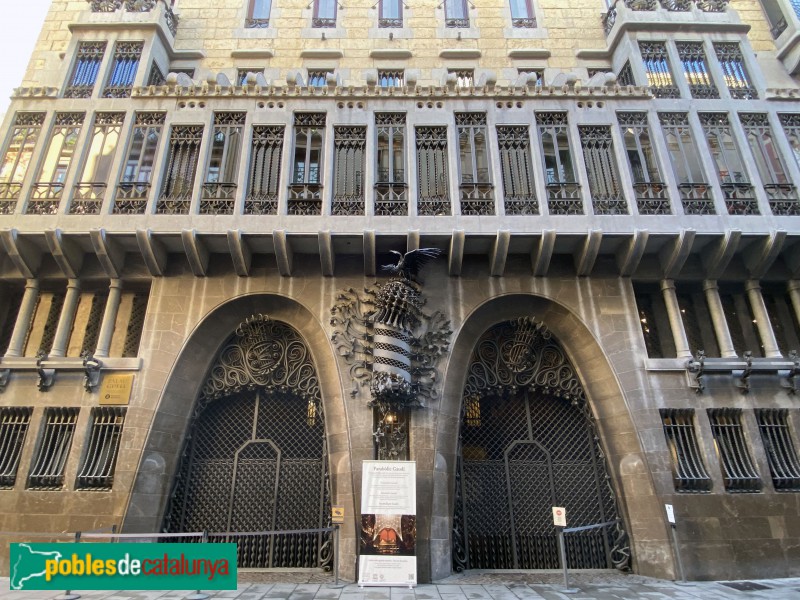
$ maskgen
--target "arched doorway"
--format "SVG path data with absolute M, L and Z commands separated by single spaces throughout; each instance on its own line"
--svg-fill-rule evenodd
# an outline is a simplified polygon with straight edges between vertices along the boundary
M 456 481 L 453 546 L 454 568 L 547 569 L 559 567 L 556 529 L 552 521 L 552 506 L 566 506 L 569 527 L 616 521 L 619 517 L 615 494 L 609 479 L 605 458 L 582 385 L 562 349 L 544 325 L 527 317 L 495 324 L 479 338 L 470 358 L 462 401 Z M 621 523 L 603 528 L 580 531 L 567 536 L 567 561 L 571 568 L 627 568 L 629 557 L 627 536 Z
M 330 499 L 324 417 L 318 378 L 308 347 L 294 328 L 259 314 L 240 324 L 213 364 L 196 403 L 164 521 L 165 532 L 210 531 L 212 540 L 237 542 L 239 567 L 328 567 L 332 558 L 329 534 L 320 532 L 267 535 L 254 532 L 324 528 L 329 525 Z

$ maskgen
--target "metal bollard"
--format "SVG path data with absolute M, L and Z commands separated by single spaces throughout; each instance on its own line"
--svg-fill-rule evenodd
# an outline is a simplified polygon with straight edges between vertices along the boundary
M 568 570 L 565 545 L 564 532 L 563 528 L 559 528 L 558 540 L 564 579 L 564 586 L 563 593 L 576 593 L 580 590 L 576 588 L 569 588 Z
M 186 600 L 205 600 L 209 598 L 209 594 L 204 593 L 200 590 L 196 590 L 195 592 L 186 596 Z M 204 529 L 202 537 L 202 543 L 208 543 L 208 531 Z
M 70 590 L 65 590 L 64 594 L 59 595 L 55 597 L 55 600 L 78 600 L 81 596 Z M 76 530 L 74 542 L 76 543 L 80 542 L 81 536 L 81 532 Z

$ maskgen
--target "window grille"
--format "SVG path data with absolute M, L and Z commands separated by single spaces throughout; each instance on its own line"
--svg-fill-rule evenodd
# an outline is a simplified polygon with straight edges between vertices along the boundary
M 1 407 L 0 412 L 0 489 L 12 488 L 15 483 L 22 452 L 33 408 L 27 407 Z
M 326 117 L 325 113 L 296 113 L 294 120 L 294 151 L 291 183 L 289 187 L 288 213 L 298 215 L 322 215 L 322 205 L 321 164 L 325 123 Z
M 619 185 L 619 173 L 614 156 L 611 128 L 607 126 L 580 126 L 579 129 L 585 165 L 589 179 L 589 186 L 594 213 L 602 215 L 623 214 L 628 214 L 628 206 Z
M 535 190 L 530 145 L 530 135 L 528 126 L 497 126 L 497 132 L 502 176 L 505 211 L 506 215 L 536 215 L 540 212 Z
M 617 116 L 624 145 L 630 171 L 639 214 L 672 214 L 666 184 L 661 176 L 650 137 L 647 117 L 647 113 L 641 112 L 619 112 Z
M 5 304 L 6 308 L 2 328 L 0 331 L 0 357 L 7 352 L 22 302 L 24 292 L 20 290 L 8 290 L 5 296 L 6 300 Z
M 702 42 L 677 42 L 676 47 L 682 64 L 685 77 L 693 98 L 710 99 L 719 98 L 719 94 L 710 75 Z
M 445 26 L 448 28 L 469 28 L 470 25 L 467 4 L 467 0 L 444 0 L 445 18 Z
M 489 173 L 489 160 L 487 142 L 486 113 L 455 113 L 455 118 L 459 143 L 460 193 L 461 215 L 491 215 L 495 214 L 493 188 Z
M 244 210 L 245 214 L 263 215 L 268 214 L 277 214 L 281 167 L 282 152 L 284 137 L 284 126 L 276 126 L 258 125 L 253 127 L 253 133 L 248 174 L 248 192 L 246 197 Z
M 0 163 L 0 214 L 13 214 L 20 196 L 22 185 L 36 145 L 44 121 L 45 113 L 16 113 L 14 124 Z
M 338 4 L 338 0 L 313 0 L 314 10 L 312 20 L 312 27 L 317 28 L 336 28 L 336 21 Z
M 165 119 L 165 113 L 155 112 L 136 113 L 135 124 L 124 165 L 122 180 L 118 185 L 113 212 L 117 214 L 145 214 L 148 199 L 155 160 Z
M 541 142 L 541 152 L 544 168 L 548 201 L 548 206 L 550 214 L 566 215 L 571 214 L 583 214 L 583 205 L 580 192 L 580 185 L 576 180 L 571 151 L 568 136 L 569 127 L 566 113 L 556 112 L 536 112 L 536 119 Z
M 79 410 L 78 408 L 46 408 L 44 414 L 44 423 L 36 454 L 28 478 L 28 487 L 35 489 L 60 489 L 63 485 L 64 471 L 68 458 Z
M 111 489 L 125 417 L 126 409 L 118 407 L 94 407 L 91 414 L 91 426 L 88 442 L 78 475 L 76 489 Z
M 398 28 L 403 26 L 403 4 L 402 0 L 380 0 L 379 7 L 379 13 L 378 28 Z
M 271 7 L 271 0 L 250 0 L 248 15 L 245 21 L 245 28 L 265 28 L 269 27 Z
M 93 355 L 96 349 L 103 317 L 108 297 L 106 293 L 97 293 L 92 295 L 89 313 L 83 334 L 83 338 L 79 355 L 89 354 Z
M 447 126 L 442 126 L 416 127 L 416 139 L 418 182 L 418 214 L 426 216 L 451 215 L 451 210 L 448 190 L 447 153 Z
M 363 215 L 365 209 L 363 185 L 365 162 L 366 127 L 354 126 L 336 126 L 334 130 L 334 161 L 332 215 Z
M 169 153 L 165 178 L 159 200 L 155 212 L 162 214 L 188 214 L 189 212 L 203 131 L 203 125 L 175 125 L 172 129 L 170 140 Z
M 475 394 L 464 397 L 465 404 L 464 411 L 464 424 L 468 427 L 481 427 L 481 416 L 480 395 Z
M 759 211 L 755 194 L 734 139 L 732 130 L 727 115 L 723 113 L 700 113 L 699 117 L 715 164 L 723 192 L 728 213 L 734 215 L 758 215 Z
M 90 214 L 99 214 L 101 209 L 116 150 L 120 137 L 125 113 L 96 113 L 89 150 L 79 181 L 75 185 L 72 201 L 68 213 L 81 215 Z
M 754 357 L 764 357 L 764 349 L 755 327 L 755 321 L 746 295 L 740 286 L 721 286 L 719 294 L 728 328 L 735 352 L 738 356 L 743 357 L 746 351 L 750 351 Z
M 750 149 L 767 195 L 772 213 L 781 216 L 793 216 L 800 215 L 800 206 L 795 185 L 789 181 L 780 151 L 775 143 L 769 122 L 766 114 L 740 113 L 739 116 L 745 131 Z
M 798 325 L 796 314 L 785 291 L 766 285 L 762 284 L 762 296 L 767 309 L 768 317 L 780 351 L 785 357 L 793 350 L 800 350 L 800 325 Z
M 691 10 L 692 4 L 691 0 L 660 0 L 661 5 L 668 11 L 673 12 L 688 12 Z
M 109 98 L 119 98 L 130 97 L 132 88 L 140 60 L 144 42 L 117 42 L 115 46 L 111 72 L 108 82 L 102 96 Z
M 84 113 L 57 113 L 48 146 L 36 181 L 32 187 L 29 201 L 26 210 L 26 214 L 52 215 L 58 213 L 59 203 L 62 196 L 65 182 L 74 155 L 84 118 Z
M 408 215 L 408 187 L 405 175 L 405 140 L 406 118 L 404 113 L 375 113 L 375 123 L 377 131 L 377 138 L 375 198 L 375 214 L 383 216 Z
M 404 70 L 378 70 L 378 85 L 381 87 L 402 87 L 405 85 L 404 78 Z
M 673 358 L 677 356 L 672 338 L 668 315 L 661 290 L 651 286 L 635 284 L 634 288 L 639 320 L 649 358 Z
M 164 75 L 161 70 L 155 62 L 153 62 L 148 79 L 148 86 L 162 86 L 166 84 L 166 79 Z
M 677 492 L 693 493 L 710 491 L 712 483 L 705 466 L 697 442 L 693 425 L 694 415 L 694 409 L 659 409 L 668 447 L 672 460 L 674 485 Z
M 636 84 L 632 69 L 629 61 L 627 61 L 620 70 L 617 76 L 617 83 L 621 86 L 635 86 Z
M 721 409 L 708 409 L 707 411 L 718 454 L 721 460 L 723 478 L 726 491 L 731 492 L 761 492 L 762 483 L 747 446 L 741 422 L 741 409 L 723 408 Z
M 92 94 L 106 48 L 106 41 L 85 41 L 78 44 L 76 57 L 69 83 L 64 93 L 65 98 L 90 98 Z
M 211 149 L 207 163 L 205 181 L 203 185 L 200 203 L 200 214 L 233 214 L 236 193 L 239 162 L 242 146 L 242 135 L 246 117 L 246 112 L 216 112 L 214 116 L 214 127 L 212 132 Z
M 447 73 L 456 75 L 456 87 L 464 89 L 474 87 L 474 69 L 450 69 Z
M 788 411 L 784 409 L 756 409 L 755 414 L 764 448 L 766 452 L 771 475 L 775 491 L 782 492 L 800 492 L 800 463 L 789 428 L 788 419 Z
M 684 213 L 692 215 L 715 214 L 714 204 L 709 184 L 705 180 L 705 176 L 702 171 L 700 156 L 693 138 L 687 113 L 658 113 L 668 150 L 671 164 L 681 197 Z
M 50 352 L 53 344 L 58 323 L 65 298 L 63 294 L 52 294 L 50 304 L 39 347 L 37 354 L 47 356 Z
M 665 42 L 638 42 L 647 78 L 647 84 L 657 98 L 680 98 L 680 91 L 675 84 L 669 62 L 667 48 Z
M 332 74 L 334 72 L 331 70 L 308 70 L 308 87 L 325 87 L 327 84 L 327 78 L 328 74 Z
M 752 85 L 745 68 L 743 56 L 740 47 L 738 43 L 715 43 L 713 46 L 721 68 L 724 74 L 726 85 L 732 98 L 737 99 L 757 99 L 758 95 L 756 90 Z
M 122 357 L 137 357 L 146 313 L 148 299 L 148 293 L 136 293 L 133 298 L 130 315 L 128 322 L 122 354 Z
M 531 0 L 510 0 L 511 17 L 512 21 L 512 26 L 516 28 L 535 28 L 537 24 L 533 8 L 531 4 Z

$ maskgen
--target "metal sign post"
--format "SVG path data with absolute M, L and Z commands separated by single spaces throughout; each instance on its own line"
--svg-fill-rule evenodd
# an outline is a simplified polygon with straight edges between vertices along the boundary
M 680 585 L 689 585 L 685 577 L 685 575 L 680 552 L 680 548 L 676 532 L 676 522 L 673 505 L 669 504 L 665 504 L 668 521 L 670 523 L 670 527 L 673 544 L 680 577 Z
M 344 506 L 339 505 L 331 506 L 331 521 L 333 525 L 334 545 L 334 567 L 335 577 L 334 588 L 345 587 L 339 583 L 339 572 L 340 532 L 340 525 L 344 523 L 345 513 Z
M 564 533 L 566 526 L 566 511 L 564 507 L 552 507 L 554 524 L 558 529 L 558 540 L 559 550 L 563 572 L 564 582 L 564 588 L 561 592 L 568 593 L 575 593 L 579 591 L 577 588 L 570 588 L 569 584 L 568 571 Z

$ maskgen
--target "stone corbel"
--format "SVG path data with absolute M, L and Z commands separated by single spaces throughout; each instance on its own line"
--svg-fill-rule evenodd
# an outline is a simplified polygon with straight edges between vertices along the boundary
M 42 365 L 43 361 L 48 357 L 43 353 L 41 352 L 36 355 L 36 369 L 38 377 L 37 385 L 40 392 L 46 392 L 54 383 L 56 370 L 53 368 L 44 368 Z

